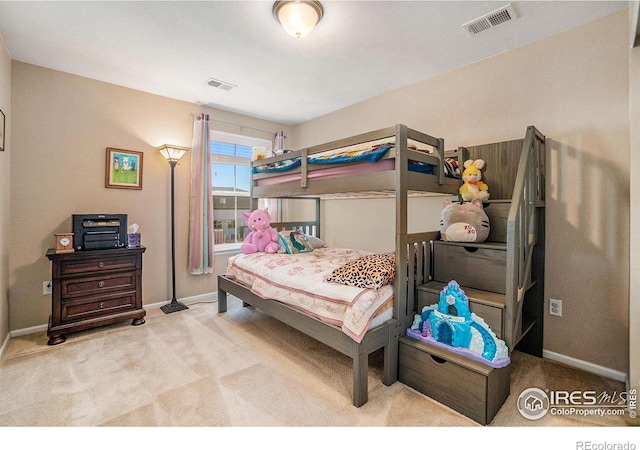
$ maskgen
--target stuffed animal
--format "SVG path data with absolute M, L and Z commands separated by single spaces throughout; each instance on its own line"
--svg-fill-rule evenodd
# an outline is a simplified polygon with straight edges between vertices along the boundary
M 267 157 L 267 151 L 265 147 L 253 147 L 252 150 L 252 161 L 259 161 Z
M 466 201 L 470 201 L 475 199 L 486 200 L 489 198 L 488 186 L 483 182 L 481 181 L 482 177 L 481 169 L 485 166 L 485 161 L 481 159 L 473 160 L 470 159 L 464 162 L 464 170 L 462 176 L 464 183 L 459 189 L 462 200 Z
M 440 229 L 442 240 L 454 242 L 471 242 L 480 243 L 485 241 L 489 235 L 490 229 L 489 219 L 483 209 L 482 200 L 476 199 L 471 202 L 453 202 L 447 199 L 443 203 L 444 208 L 441 214 Z
M 278 249 L 279 236 L 276 230 L 270 226 L 271 222 L 271 218 L 267 209 L 263 210 L 257 209 L 250 214 L 246 212 L 243 213 L 244 218 L 247 225 L 251 231 L 245 238 L 241 247 L 242 253 L 249 254 L 259 252 L 272 253 L 276 253 Z

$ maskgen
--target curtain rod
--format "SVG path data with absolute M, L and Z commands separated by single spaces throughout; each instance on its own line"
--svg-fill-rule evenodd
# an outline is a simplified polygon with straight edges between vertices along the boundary
M 215 122 L 221 124 L 233 126 L 240 128 L 240 130 L 247 129 L 272 135 L 273 137 L 276 133 L 276 132 L 252 127 L 235 123 L 223 121 L 222 120 L 210 119 L 210 122 Z M 199 117 L 199 115 L 193 114 L 190 115 L 193 117 Z

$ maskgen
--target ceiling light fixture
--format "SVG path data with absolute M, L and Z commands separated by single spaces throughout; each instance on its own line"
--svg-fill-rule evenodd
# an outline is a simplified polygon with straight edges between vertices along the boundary
M 273 15 L 287 33 L 297 38 L 303 37 L 313 30 L 313 29 L 323 17 L 323 7 L 319 1 L 284 0 L 286 1 L 276 1 L 273 6 Z

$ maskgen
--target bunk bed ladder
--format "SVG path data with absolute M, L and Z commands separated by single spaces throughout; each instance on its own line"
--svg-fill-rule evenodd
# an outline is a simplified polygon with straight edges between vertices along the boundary
M 407 274 L 401 274 L 399 285 L 416 283 L 416 296 L 408 288 L 406 310 L 419 312 L 438 303 L 445 287 L 453 280 L 464 290 L 470 311 L 483 320 L 507 346 L 509 352 L 516 350 L 542 357 L 542 336 L 544 267 L 545 137 L 530 125 L 523 139 L 459 148 L 447 154 L 452 157 L 489 160 L 483 176 L 490 188 L 491 197 L 482 204 L 491 225 L 488 240 L 481 242 L 452 242 L 442 240 L 438 233 L 435 237 L 413 236 L 407 240 L 408 255 Z M 492 367 L 455 352 L 448 352 L 445 345 L 436 345 L 413 332 L 399 338 L 398 364 L 400 381 L 484 425 L 489 424 L 510 394 L 510 366 Z M 423 250 L 417 238 L 431 239 L 422 266 L 417 255 Z M 407 315 L 399 315 L 404 329 L 412 325 Z M 458 315 L 455 306 L 450 314 Z M 429 274 L 423 273 L 427 263 Z
M 480 243 L 446 242 L 437 237 L 431 241 L 431 276 L 422 283 L 418 279 L 416 303 L 407 303 L 408 308 L 414 307 L 416 312 L 425 306 L 437 303 L 441 290 L 451 280 L 457 281 L 468 296 L 471 310 L 484 319 L 512 352 L 522 341 L 519 350 L 541 357 L 542 341 L 544 254 L 544 233 L 545 137 L 531 125 L 523 139 L 470 147 L 460 147 L 448 154 L 462 159 L 490 159 L 484 178 L 490 187 L 491 196 L 484 208 L 490 220 L 491 232 L 487 241 Z
M 541 276 L 532 278 L 532 271 L 540 267 L 534 267 L 535 246 L 542 241 L 542 234 L 544 229 L 543 210 L 545 195 L 544 167 L 545 163 L 545 137 L 531 125 L 527 130 L 520 159 L 510 207 L 507 220 L 507 266 L 505 320 L 506 325 L 504 339 L 510 349 L 515 348 L 519 341 L 536 324 L 532 321 L 523 322 L 523 311 L 525 296 L 535 283 L 542 285 Z

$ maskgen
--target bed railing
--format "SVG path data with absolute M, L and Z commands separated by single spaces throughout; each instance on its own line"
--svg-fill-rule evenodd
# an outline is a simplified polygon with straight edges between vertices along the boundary
M 401 254 L 396 255 L 396 279 L 394 285 L 394 294 L 398 300 L 395 305 L 394 315 L 400 323 L 400 329 L 405 330 L 410 326 L 413 320 L 417 303 L 417 286 L 429 282 L 432 264 L 430 242 L 439 238 L 441 234 L 437 231 L 397 235 L 397 249 L 406 249 L 406 259 L 403 259 Z
M 437 184 L 441 185 L 445 184 L 444 153 L 444 139 L 436 138 L 409 128 L 401 123 L 397 125 L 315 146 L 268 157 L 251 163 L 251 169 L 268 164 L 281 163 L 290 160 L 300 158 L 300 167 L 292 168 L 285 173 L 289 174 L 300 173 L 299 185 L 295 187 L 300 190 L 297 195 L 304 195 L 309 187 L 309 196 L 318 195 L 310 188 L 309 177 L 310 172 L 324 167 L 309 163 L 309 158 L 328 151 L 394 138 L 395 146 L 393 153 L 384 158 L 392 158 L 395 153 L 396 163 L 406 165 L 410 160 L 432 165 L 436 168 Z M 407 139 L 433 148 L 433 154 L 427 154 L 423 152 L 409 149 L 407 145 Z M 257 184 L 258 180 L 269 178 L 280 175 L 280 173 L 256 173 L 252 175 L 252 188 L 258 188 Z M 335 167 L 349 163 L 336 163 Z M 407 177 L 405 172 L 403 178 Z
M 296 230 L 312 236 L 320 238 L 321 236 L 321 227 L 320 229 L 321 218 L 320 199 L 315 199 L 315 219 L 313 220 L 302 221 L 298 220 L 278 221 L 272 222 L 271 226 L 279 232 L 286 230 Z M 252 199 L 252 209 L 256 209 L 258 206 L 258 199 Z
M 319 237 L 319 225 L 317 221 L 293 221 L 289 222 L 274 222 L 270 225 L 279 232 L 287 230 L 296 230 L 308 235 Z
M 535 127 L 529 126 L 524 141 L 513 191 L 513 195 L 507 221 L 507 272 L 506 289 L 505 322 L 512 325 L 506 327 L 504 339 L 509 348 L 513 349 L 521 337 L 527 330 L 528 324 L 522 324 L 523 304 L 526 291 L 532 286 L 531 272 L 534 248 L 539 238 L 537 207 L 543 206 L 545 196 L 545 181 L 544 177 L 545 153 L 545 137 Z

